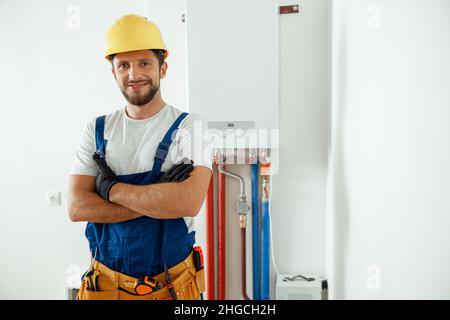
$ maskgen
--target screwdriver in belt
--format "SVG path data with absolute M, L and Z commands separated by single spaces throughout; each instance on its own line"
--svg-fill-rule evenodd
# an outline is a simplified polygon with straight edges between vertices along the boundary
M 170 274 L 168 270 L 166 263 L 165 266 L 165 278 L 167 286 L 168 289 L 173 299 L 173 300 L 177 300 L 177 295 L 174 289 L 174 285 L 171 283 L 171 279 Z

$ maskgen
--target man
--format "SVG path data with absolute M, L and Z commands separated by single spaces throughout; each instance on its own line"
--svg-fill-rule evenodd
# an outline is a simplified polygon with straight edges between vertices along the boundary
M 68 206 L 71 221 L 87 221 L 86 234 L 93 259 L 90 267 L 84 276 L 78 299 L 197 299 L 204 290 L 204 271 L 194 265 L 193 248 L 195 241 L 193 220 L 200 210 L 207 191 L 211 175 L 211 162 L 202 160 L 202 155 L 192 155 L 194 121 L 201 121 L 198 116 L 188 115 L 165 103 L 161 97 L 160 80 L 165 77 L 168 66 L 166 60 L 168 53 L 157 26 L 145 18 L 135 15 L 126 15 L 115 22 L 108 32 L 105 57 L 110 61 L 114 77 L 128 104 L 123 108 L 108 115 L 99 117 L 89 122 L 82 137 L 70 178 Z M 194 167 L 190 161 L 186 162 L 186 158 L 194 160 Z

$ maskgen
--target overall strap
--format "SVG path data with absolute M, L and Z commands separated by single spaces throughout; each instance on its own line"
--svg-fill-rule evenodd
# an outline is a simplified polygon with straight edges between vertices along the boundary
M 155 157 L 154 164 L 152 169 L 151 176 L 152 182 L 156 182 L 159 178 L 161 170 L 162 165 L 168 153 L 168 150 L 172 142 L 178 128 L 181 123 L 188 114 L 189 113 L 184 112 L 177 118 L 166 133 L 162 141 L 158 146 Z M 167 241 L 166 242 L 167 232 L 167 221 L 161 218 L 160 222 L 161 226 L 162 234 L 160 253 L 160 269 L 163 270 L 166 265 L 166 255 L 165 248 Z
M 106 150 L 106 145 L 107 141 L 105 140 L 104 139 L 105 117 L 107 116 L 103 115 L 96 118 L 95 132 L 96 146 L 96 151 L 101 153 L 103 156 L 103 158 L 105 158 Z
M 162 165 L 168 153 L 168 150 L 172 142 L 176 132 L 178 129 L 180 124 L 189 113 L 184 112 L 178 116 L 178 117 L 171 126 L 166 133 L 161 142 L 158 146 L 154 160 L 154 164 L 151 173 L 151 182 L 155 182 L 159 179 Z

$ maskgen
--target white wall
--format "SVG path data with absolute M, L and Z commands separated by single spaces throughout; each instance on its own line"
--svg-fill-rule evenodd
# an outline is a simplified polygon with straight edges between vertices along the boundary
M 393 1 L 339 0 L 333 2 L 333 140 L 330 182 L 330 218 L 335 224 L 330 229 L 330 258 L 328 267 L 333 297 L 343 299 L 417 299 L 448 299 L 450 295 L 450 256 L 448 232 L 450 203 L 448 197 L 450 147 L 448 142 L 450 113 L 450 64 L 448 58 L 450 54 L 450 3 L 446 0 L 418 1 L 397 0 Z

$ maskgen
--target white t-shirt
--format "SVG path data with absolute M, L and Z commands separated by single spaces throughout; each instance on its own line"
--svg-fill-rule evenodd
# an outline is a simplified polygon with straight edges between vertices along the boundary
M 182 112 L 173 106 L 167 105 L 154 116 L 141 120 L 132 119 L 126 114 L 125 107 L 105 116 L 105 122 L 104 139 L 107 140 L 106 147 L 106 160 L 110 168 L 118 175 L 125 175 L 150 171 L 153 167 L 156 150 L 169 128 Z M 165 172 L 175 164 L 179 163 L 186 158 L 194 161 L 194 166 L 205 166 L 211 170 L 211 153 L 203 142 L 203 135 L 207 129 L 205 124 L 197 114 L 189 114 L 181 123 L 169 149 L 167 156 L 160 171 Z M 96 117 L 88 122 L 82 135 L 70 175 L 83 175 L 98 176 L 98 169 L 92 157 L 96 149 L 96 142 L 95 131 Z M 187 216 L 185 219 L 189 232 L 193 229 L 193 219 Z

